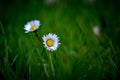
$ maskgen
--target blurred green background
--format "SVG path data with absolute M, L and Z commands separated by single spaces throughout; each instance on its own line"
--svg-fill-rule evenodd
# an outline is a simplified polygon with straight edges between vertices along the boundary
M 120 58 L 119 60 L 120 54 L 120 16 L 120 1 L 118 0 L 62 0 L 0 0 L 0 76 L 0 80 L 120 80 L 119 73 L 120 75 Z M 42 55 L 41 57 L 42 46 L 40 46 L 39 42 L 36 37 L 34 33 L 30 33 L 26 34 L 23 28 L 26 23 L 32 20 L 40 20 L 41 25 L 38 31 L 39 36 L 41 37 L 46 34 L 51 33 L 55 33 L 59 38 L 61 44 L 55 52 L 50 52 L 46 50 L 43 53 L 44 63 L 41 62 Z M 52 76 L 52 72 L 48 55 L 49 53 L 52 55 L 52 59 L 55 72 L 55 77 Z M 47 77 L 44 70 L 42 66 L 45 63 L 49 76 Z M 96 35 L 93 29 L 96 25 L 99 30 L 99 35 Z

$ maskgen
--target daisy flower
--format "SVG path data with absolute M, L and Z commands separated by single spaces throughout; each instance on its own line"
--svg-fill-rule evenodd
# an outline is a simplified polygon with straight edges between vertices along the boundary
M 48 35 L 45 35 L 42 37 L 44 46 L 47 50 L 51 51 L 55 51 L 58 47 L 60 43 L 59 42 L 59 36 L 58 38 L 56 34 L 49 33 Z
M 44 0 L 45 4 L 48 5 L 54 4 L 59 2 L 59 0 Z
M 100 34 L 100 31 L 98 26 L 94 26 L 93 29 L 94 34 L 97 36 L 101 35 Z
M 28 24 L 25 24 L 24 29 L 25 31 L 26 29 L 25 33 L 33 32 L 37 30 L 39 27 L 41 25 L 39 20 L 33 20 L 29 22 L 26 23 Z

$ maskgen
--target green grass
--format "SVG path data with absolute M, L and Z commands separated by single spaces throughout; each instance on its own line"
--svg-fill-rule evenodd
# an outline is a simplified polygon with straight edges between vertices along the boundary
M 66 2 L 62 2 L 58 4 L 54 4 L 49 6 L 45 6 L 42 2 L 39 5 L 38 3 L 31 0 L 28 4 L 27 4 L 21 8 L 20 7 L 20 3 L 17 3 L 11 7 L 6 11 L 10 12 L 4 17 L 3 18 L 8 20 L 8 24 L 6 24 L 2 23 L 2 19 L 1 18 L 0 27 L 0 70 L 1 80 L 75 80 L 73 79 L 80 80 L 116 80 L 120 79 L 119 76 L 120 71 L 119 73 L 120 52 L 119 43 L 117 45 L 117 40 L 113 40 L 114 37 L 114 39 L 118 39 L 117 35 L 118 33 L 119 32 L 115 31 L 116 26 L 114 29 L 114 21 L 111 27 L 103 28 L 102 25 L 100 18 L 100 11 L 102 12 L 102 16 L 104 16 L 106 24 L 108 27 L 110 23 L 111 24 L 109 20 L 110 18 L 109 16 L 114 15 L 113 13 L 109 14 L 109 13 L 113 11 L 111 9 L 107 11 L 102 11 L 104 10 L 100 6 L 100 3 L 98 7 L 97 3 L 94 5 L 88 5 L 81 3 L 81 5 L 77 5 L 70 3 L 66 0 Z M 57 51 L 52 52 L 48 51 L 45 49 L 42 56 L 42 48 L 44 48 L 40 45 L 38 40 L 34 33 L 31 33 L 25 34 L 23 29 L 25 24 L 29 21 L 35 19 L 40 20 L 41 24 L 40 28 L 38 30 L 38 34 L 40 38 L 44 35 L 50 33 L 56 33 L 59 38 L 61 43 L 58 48 Z M 99 26 L 101 31 L 101 35 L 97 36 L 93 33 L 92 29 L 95 24 Z M 50 62 L 49 54 L 51 54 L 52 61 L 55 75 L 53 78 L 53 74 Z M 46 69 L 49 76 L 48 78 L 43 67 L 43 65 L 44 65 Z M 96 8 L 96 6 L 101 9 L 98 13 Z M 17 8 L 19 8 L 18 14 L 16 14 Z M 12 9 L 13 9 L 14 12 L 8 11 Z M 111 32 L 113 28 L 112 37 L 110 30 Z M 14 14 L 14 17 L 10 16 Z M 44 63 L 42 60 L 44 57 Z M 109 15 L 107 16 L 108 13 Z

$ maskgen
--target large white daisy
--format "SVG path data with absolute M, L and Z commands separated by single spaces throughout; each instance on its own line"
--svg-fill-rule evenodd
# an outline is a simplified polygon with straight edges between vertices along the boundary
M 58 38 L 56 34 L 49 33 L 48 35 L 45 35 L 42 37 L 44 46 L 47 50 L 51 51 L 55 51 L 58 47 L 60 43 L 59 42 L 59 36 Z
M 26 29 L 25 33 L 27 33 L 35 31 L 39 28 L 40 24 L 41 25 L 39 20 L 33 20 L 29 22 L 26 23 L 28 24 L 25 24 L 24 29 L 25 31 Z

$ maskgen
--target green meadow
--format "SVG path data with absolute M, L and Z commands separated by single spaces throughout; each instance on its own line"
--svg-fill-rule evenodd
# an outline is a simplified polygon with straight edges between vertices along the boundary
M 45 3 L 45 0 L 10 0 L 12 1 L 6 0 L 1 0 L 0 3 L 0 80 L 119 80 L 120 68 L 120 37 L 120 16 L 119 5 L 120 1 L 116 0 L 104 1 L 106 0 L 91 0 L 94 2 L 89 2 L 90 0 L 58 0 L 58 2 L 50 3 Z M 56 34 L 59 38 L 61 44 L 58 47 L 56 51 L 49 51 L 41 45 L 34 32 L 26 33 L 25 34 L 24 25 L 31 20 L 39 20 L 41 25 L 37 31 L 38 34 L 42 41 L 43 35 L 50 33 Z M 99 30 L 99 35 L 96 35 L 93 30 L 94 26 L 97 26 Z

